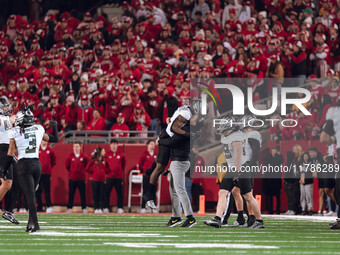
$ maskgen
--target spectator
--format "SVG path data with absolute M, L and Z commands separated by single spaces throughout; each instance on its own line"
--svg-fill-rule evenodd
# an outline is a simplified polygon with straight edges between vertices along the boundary
M 125 123 L 125 118 L 123 114 L 124 113 L 119 113 L 117 119 L 117 123 L 113 125 L 112 124 L 111 131 L 114 131 L 113 134 L 114 137 L 129 137 L 129 133 L 124 133 L 120 131 L 129 131 L 129 125 L 128 127 Z
M 143 152 L 141 156 L 140 157 L 137 167 L 143 175 L 143 193 L 148 191 L 147 190 L 149 185 L 150 177 L 144 174 L 144 172 L 152 166 L 155 162 L 157 155 L 155 151 L 155 143 L 153 140 L 149 140 L 146 145 L 147 145 L 147 150 Z M 142 200 L 141 209 L 140 213 L 145 213 L 146 211 L 145 206 L 146 202 L 143 198 Z
M 131 116 L 129 121 L 131 129 L 132 130 L 140 131 L 142 132 L 146 132 L 151 123 L 151 121 L 150 117 L 144 110 L 142 104 L 138 103 L 137 103 L 133 114 Z M 147 137 L 147 133 L 142 133 L 138 136 L 143 137 Z
M 69 189 L 68 198 L 67 211 L 68 213 L 72 212 L 73 203 L 76 190 L 78 189 L 80 195 L 81 201 L 82 213 L 88 213 L 88 210 L 86 208 L 86 181 L 85 183 L 86 178 L 86 174 L 85 170 L 88 163 L 88 156 L 81 151 L 81 143 L 73 143 L 73 151 L 66 159 L 65 163 L 67 171 L 69 171 Z
M 109 171 L 108 164 L 105 158 L 105 149 L 100 147 L 99 147 L 92 152 L 92 157 L 88 163 L 86 167 L 86 172 L 90 173 L 90 178 L 92 186 L 92 195 L 93 199 L 94 213 L 103 213 L 102 209 L 104 205 L 105 191 L 105 187 L 106 175 Z
M 301 196 L 300 200 L 302 209 L 302 214 L 305 215 L 309 214 L 313 214 L 313 174 L 310 170 L 309 165 L 308 165 L 311 161 L 310 157 L 308 152 L 307 152 L 303 154 L 303 162 L 301 170 L 300 188 L 301 192 Z
M 101 116 L 101 112 L 97 109 L 95 109 L 92 114 L 93 118 L 92 120 L 86 128 L 86 130 L 90 130 L 97 131 L 106 130 L 106 124 L 105 119 Z
M 198 0 L 194 7 L 192 11 L 192 16 L 190 17 L 194 20 L 195 19 L 195 15 L 197 15 L 197 12 L 200 12 L 203 18 L 206 18 L 206 16 L 210 10 L 210 9 L 209 5 L 204 1 L 206 0 Z
M 124 172 L 126 161 L 124 153 L 118 150 L 118 144 L 117 140 L 112 140 L 110 147 L 111 150 L 105 155 L 108 166 L 108 170 L 106 182 L 105 187 L 105 206 L 104 213 L 108 213 L 110 206 L 110 197 L 113 187 L 115 188 L 117 197 L 117 209 L 118 207 L 117 213 L 124 213 L 123 208 L 123 185 L 122 187 L 123 182 Z
M 39 157 L 41 164 L 41 176 L 40 178 L 38 190 L 37 189 L 36 193 L 37 205 L 38 203 L 37 209 L 38 211 L 42 211 L 42 205 L 43 207 L 42 198 L 42 193 L 44 190 L 46 205 L 46 211 L 47 213 L 51 213 L 55 212 L 55 211 L 52 206 L 51 201 L 51 192 L 50 188 L 51 182 L 51 172 L 56 163 L 56 155 L 54 151 L 49 146 L 48 148 L 48 143 L 42 140 L 41 145 L 39 151 Z
M 282 180 L 282 172 L 277 172 L 279 173 L 270 173 L 263 176 L 262 186 L 263 190 L 263 192 L 266 196 L 266 207 L 269 214 L 273 214 L 273 197 L 277 198 L 276 199 L 276 207 L 275 212 L 276 214 L 280 214 L 281 202 L 281 197 L 280 199 L 281 194 Z M 279 147 L 275 147 L 271 149 L 271 153 L 265 156 L 263 160 L 265 164 L 269 167 L 273 167 L 282 165 L 284 163 L 284 159 L 282 155 L 281 156 Z
M 78 107 L 77 117 L 78 121 L 83 121 L 85 125 L 86 126 L 87 126 L 92 122 L 93 116 L 93 107 L 89 104 L 88 97 L 87 95 L 82 95 L 81 97 L 81 101 L 79 109 Z
M 271 60 L 269 67 L 266 74 L 266 77 L 275 79 L 274 80 L 270 82 L 273 82 L 273 87 L 277 87 L 278 88 L 278 92 L 280 95 L 280 90 L 284 80 L 284 70 L 283 66 L 281 62 L 279 62 L 279 56 L 276 54 L 274 54 L 270 56 L 270 60 Z

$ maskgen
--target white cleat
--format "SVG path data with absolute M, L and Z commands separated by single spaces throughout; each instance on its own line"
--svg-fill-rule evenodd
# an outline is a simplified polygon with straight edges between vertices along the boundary
M 52 208 L 54 207 L 49 207 L 46 209 L 46 213 L 55 213 L 56 211 Z
M 117 213 L 122 214 L 120 213 L 124 213 L 124 210 L 122 208 L 118 208 Z
M 72 209 L 68 209 L 67 208 L 66 213 L 72 213 Z
M 110 212 L 108 208 L 104 208 L 103 211 L 103 213 L 109 213 Z M 99 210 L 100 210 L 100 209 L 99 208 Z
M 140 211 L 140 213 L 144 214 L 145 212 L 146 214 L 146 209 L 144 208 L 143 207 Z
M 83 214 L 84 213 L 88 213 L 88 211 L 85 207 L 85 209 L 82 209 Z

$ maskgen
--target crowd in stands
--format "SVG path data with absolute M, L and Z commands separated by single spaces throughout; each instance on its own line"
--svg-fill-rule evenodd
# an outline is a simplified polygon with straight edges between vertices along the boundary
M 273 86 L 285 86 L 285 78 L 309 78 L 313 99 L 309 106 L 316 111 L 313 116 L 300 122 L 300 126 L 288 133 L 279 125 L 272 133 L 282 132 L 282 139 L 300 138 L 315 138 L 324 109 L 340 94 L 338 83 L 340 54 L 338 32 L 340 17 L 337 1 L 319 1 L 303 0 L 287 1 L 203 0 L 187 1 L 134 1 L 121 3 L 123 14 L 108 21 L 107 15 L 93 15 L 88 12 L 81 14 L 77 11 L 59 13 L 51 10 L 38 20 L 28 20 L 19 15 L 10 15 L 0 34 L 0 94 L 9 98 L 17 111 L 25 101 L 30 104 L 37 119 L 49 131 L 49 120 L 53 117 L 58 121 L 60 131 L 77 130 L 117 130 L 117 136 L 126 136 L 121 130 L 153 131 L 157 133 L 176 107 L 190 102 L 190 80 L 196 78 L 228 77 L 233 78 L 276 78 L 276 83 L 254 82 L 248 85 L 254 88 L 254 101 L 266 97 Z M 317 78 L 334 78 L 330 85 L 321 83 Z M 292 111 L 293 118 L 299 118 L 298 111 Z

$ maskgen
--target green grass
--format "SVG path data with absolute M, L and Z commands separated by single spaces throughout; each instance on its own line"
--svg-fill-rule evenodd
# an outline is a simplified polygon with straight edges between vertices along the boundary
M 163 227 L 170 215 L 126 215 L 62 214 L 39 214 L 42 232 L 35 234 L 29 234 L 24 231 L 26 226 L 27 214 L 16 216 L 21 223 L 18 227 L 4 220 L 0 221 L 0 254 L 35 254 L 39 253 L 52 254 L 137 254 L 145 253 L 150 254 L 340 254 L 340 231 L 329 231 L 327 222 L 273 218 L 265 218 L 265 229 L 257 230 L 245 228 L 228 228 L 216 229 L 203 225 L 202 220 L 211 218 L 207 216 L 197 216 L 198 223 L 195 227 L 188 229 Z M 182 244 L 186 244 L 189 248 L 184 248 Z M 230 223 L 236 218 L 232 216 Z

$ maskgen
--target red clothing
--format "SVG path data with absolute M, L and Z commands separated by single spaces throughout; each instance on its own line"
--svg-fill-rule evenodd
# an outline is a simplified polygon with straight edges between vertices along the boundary
M 101 162 L 97 162 L 97 160 L 91 159 L 88 163 L 86 167 L 86 172 L 88 172 L 89 173 L 92 180 L 95 181 L 105 181 L 106 179 L 106 175 L 109 171 L 108 165 L 106 160 L 104 158 Z
M 88 126 L 87 125 L 86 130 L 106 130 L 106 123 L 104 118 L 103 117 L 99 117 L 96 121 L 96 119 L 92 119 L 92 120 Z
M 190 105 L 190 89 L 184 90 L 186 89 L 182 89 L 179 95 L 180 101 L 180 106 L 185 105 Z
M 310 89 L 311 95 L 312 93 L 312 98 L 317 100 L 320 101 L 322 97 L 325 93 L 325 91 L 322 85 L 318 84 L 313 88 L 312 86 Z
M 130 135 L 127 133 L 120 133 L 120 131 L 129 131 L 129 128 L 125 123 L 121 124 L 115 123 L 117 124 L 115 124 L 111 127 L 111 131 L 115 131 L 116 133 L 112 136 L 117 137 L 127 137 Z
M 94 107 L 88 106 L 90 107 L 82 108 L 84 107 L 79 107 L 77 110 L 77 120 L 79 121 L 83 121 L 85 124 L 85 126 L 88 126 L 91 122 L 93 118 L 92 113 L 94 109 L 92 108 Z
M 77 156 L 73 153 L 71 153 L 67 158 L 65 162 L 66 168 L 69 172 L 69 179 L 71 180 L 80 181 L 78 180 L 85 181 L 86 177 L 85 170 L 89 160 L 87 155 L 83 153 L 80 153 L 79 157 L 75 157 Z
M 195 171 L 196 167 L 200 167 L 201 170 L 204 166 L 205 168 L 205 162 L 203 158 L 204 157 L 198 156 L 197 159 L 194 169 L 194 172 L 191 174 L 193 174 L 192 183 L 201 183 L 202 179 L 201 180 L 202 176 L 201 176 L 202 174 L 200 173 Z M 199 178 L 200 176 L 201 178 Z
M 51 174 L 52 167 L 53 168 L 56 164 L 56 155 L 54 151 L 51 148 L 47 147 L 46 147 L 44 151 L 40 146 L 39 151 L 39 159 L 41 163 L 41 169 L 42 169 L 41 173 L 44 174 Z
M 125 155 L 123 153 L 119 152 L 114 153 L 113 151 L 109 151 L 106 155 L 106 160 L 108 164 L 108 169 L 107 178 L 117 178 L 122 179 L 124 175 L 124 171 L 126 163 Z
M 73 108 L 70 104 L 69 106 L 66 107 L 65 114 L 65 120 L 67 124 L 71 124 L 70 125 L 75 127 L 77 122 L 78 116 L 78 109 L 79 107 L 77 106 Z
M 147 150 L 145 151 L 144 151 L 139 160 L 139 166 L 141 173 L 143 173 L 148 169 L 151 167 L 157 156 L 158 155 L 154 152 L 152 156 Z
M 337 102 L 337 99 L 340 95 L 340 87 L 338 87 L 334 89 L 330 88 L 328 89 L 326 93 L 331 97 L 333 105 L 336 106 Z
M 162 101 L 159 97 L 151 98 L 150 96 L 148 99 L 148 103 L 146 107 L 146 111 L 149 115 L 151 119 L 159 118 L 159 107 Z

